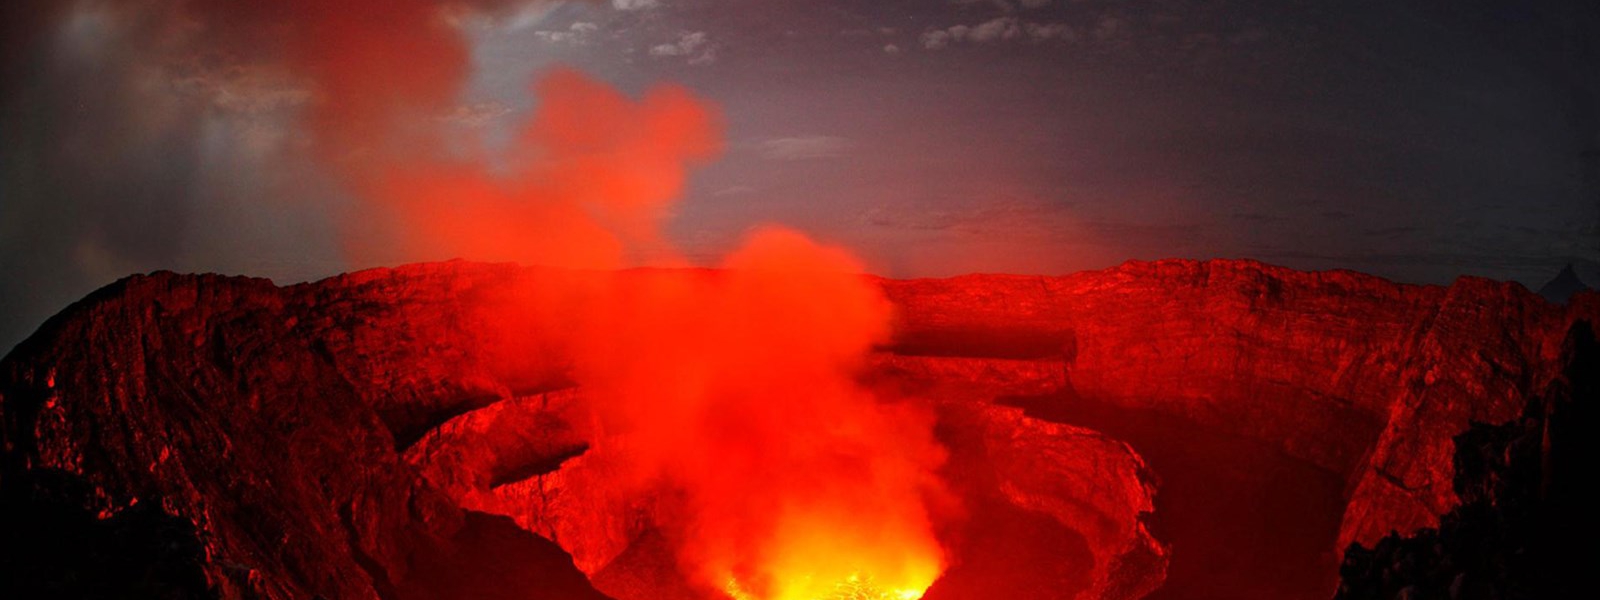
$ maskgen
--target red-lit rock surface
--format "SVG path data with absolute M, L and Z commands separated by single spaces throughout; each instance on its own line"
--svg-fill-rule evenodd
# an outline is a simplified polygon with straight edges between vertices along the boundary
M 0 362 L 6 485 L 17 486 L 15 474 L 57 468 L 94 488 L 91 510 L 113 515 L 138 497 L 194 524 L 205 548 L 205 574 L 227 597 L 485 597 L 483 589 L 514 590 L 529 597 L 591 596 L 573 563 L 619 597 L 652 585 L 668 598 L 670 559 L 651 526 L 653 499 L 622 496 L 608 485 L 606 456 L 585 451 L 603 434 L 569 379 L 562 307 L 605 276 L 456 262 L 369 271 L 281 289 L 263 280 L 160 274 L 120 281 L 64 311 Z M 1550 304 L 1517 285 L 1464 278 L 1451 287 L 1406 286 L 1351 272 L 1304 273 L 1245 261 L 1161 261 L 1060 277 L 987 276 L 880 282 L 898 310 L 895 342 L 873 359 L 869 382 L 941 404 L 941 438 L 952 445 L 952 470 L 972 456 L 988 470 L 954 472 L 970 504 L 995 510 L 994 530 L 1047 537 L 1082 566 L 1031 582 L 1087 597 L 1136 598 L 1162 580 L 1167 554 L 1140 516 L 1151 508 L 1152 481 L 1137 447 L 1062 421 L 1081 405 L 1148 415 L 1255 444 L 1343 479 L 1348 502 L 1332 546 L 1425 526 L 1452 506 L 1450 442 L 1471 421 L 1502 422 L 1515 416 L 1525 396 L 1551 378 L 1561 336 L 1573 319 L 1600 317 L 1600 295 L 1579 295 L 1568 308 Z M 928 597 L 969 597 L 999 568 L 970 555 Z M 974 553 L 1008 547 L 975 532 L 951 533 Z M 486 540 L 508 549 L 486 558 L 469 551 Z M 1175 574 L 1186 555 L 1181 543 L 1169 555 Z M 1026 406 L 1036 419 L 997 405 Z
M 27 480 L 50 473 L 76 479 L 90 489 L 81 509 L 104 519 L 150 504 L 195 525 L 209 585 L 226 598 L 525 598 L 529 591 L 548 598 L 599 598 L 559 547 L 516 527 L 508 518 L 464 510 L 402 462 L 372 391 L 330 360 L 330 340 L 297 334 L 305 312 L 287 292 L 264 280 L 162 274 L 125 280 L 95 293 L 54 318 L 0 363 L 5 461 L 0 480 L 8 505 L 28 504 L 26 495 L 47 495 L 48 489 L 18 489 Z M 97 548 L 83 547 L 65 556 L 91 564 L 72 565 L 80 574 L 27 585 L 40 572 L 7 573 L 7 588 L 21 597 L 122 597 L 136 581 L 82 581 L 117 569 L 99 562 Z M 6 529 L 7 559 L 27 560 L 27 541 L 58 543 L 59 530 L 30 531 L 21 518 Z
M 1300 272 L 1247 261 L 1159 261 L 1061 277 L 973 276 L 950 279 L 884 282 L 887 293 L 901 309 L 901 335 L 909 352 L 960 353 L 963 338 L 1013 340 L 1012 349 L 1030 347 L 1037 356 L 1061 355 L 1071 387 L 1084 399 L 1175 415 L 1204 426 L 1276 444 L 1286 453 L 1348 476 L 1353 495 L 1338 542 L 1372 541 L 1393 529 L 1408 530 L 1427 525 L 1454 504 L 1450 467 L 1451 438 L 1473 421 L 1503 422 L 1514 417 L 1528 394 L 1553 377 L 1562 336 L 1575 318 L 1600 319 L 1600 295 L 1580 295 L 1567 307 L 1550 304 L 1518 285 L 1465 277 L 1448 287 L 1402 285 L 1354 272 Z

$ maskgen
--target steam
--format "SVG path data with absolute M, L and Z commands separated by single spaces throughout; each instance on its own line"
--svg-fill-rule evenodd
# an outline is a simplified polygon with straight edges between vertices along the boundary
M 712 110 L 678 86 L 658 86 L 637 102 L 573 70 L 557 70 L 544 75 L 534 87 L 542 105 L 525 127 L 504 160 L 510 165 L 498 173 L 490 160 L 425 157 L 371 165 L 359 164 L 346 173 L 375 207 L 398 218 L 408 247 L 425 256 L 511 261 L 568 267 L 613 268 L 629 264 L 666 244 L 659 229 L 683 187 L 689 167 L 713 156 L 720 142 Z
M 889 333 L 890 307 L 847 251 L 818 245 L 792 230 L 759 230 L 714 273 L 682 270 L 629 273 L 566 317 L 577 324 L 575 375 L 629 446 L 593 450 L 626 454 L 637 471 L 627 484 L 678 498 L 666 527 L 688 577 L 739 598 L 782 600 L 823 597 L 837 584 L 865 582 L 903 598 L 917 597 L 944 569 L 925 499 L 939 491 L 933 472 L 944 459 L 927 414 L 906 403 L 881 402 L 854 380 L 866 352 Z M 253 81 L 288 82 L 292 116 L 305 137 L 294 153 L 341 188 L 350 200 L 334 223 L 344 253 L 358 265 L 397 255 L 423 259 L 461 258 L 610 269 L 661 260 L 662 227 L 692 168 L 714 157 L 722 144 L 716 109 L 679 86 L 661 85 L 634 99 L 571 69 L 544 73 L 531 87 L 539 105 L 506 148 L 495 148 L 447 123 L 468 75 L 468 51 L 450 11 L 500 11 L 494 2 L 440 4 L 429 0 L 150 1 L 129 0 L 95 5 L 97 9 L 139 15 L 142 64 L 171 71 L 195 69 L 195 88 L 212 89 L 216 73 L 249 74 Z
M 721 138 L 711 110 L 679 86 L 659 85 L 637 102 L 571 69 L 548 72 L 532 87 L 542 106 L 506 150 L 494 149 L 450 126 L 443 117 L 452 112 L 469 73 L 467 44 L 450 17 L 461 9 L 498 10 L 501 3 L 443 4 L 428 0 L 330 2 L 299 0 L 263 6 L 220 0 L 195 0 L 194 9 L 215 32 L 253 44 L 283 38 L 278 65 L 306 82 L 314 92 L 303 116 L 314 155 L 358 201 L 342 222 L 345 251 L 355 263 L 370 263 L 390 256 L 515 261 L 570 267 L 619 267 L 645 249 L 660 246 L 660 222 L 681 191 L 688 167 L 715 156 Z
M 918 597 L 943 569 L 943 558 L 923 500 L 938 487 L 932 474 L 944 455 L 931 436 L 931 419 L 906 405 L 880 403 L 853 379 L 866 352 L 889 332 L 889 304 L 858 276 L 862 267 L 843 250 L 818 246 L 795 232 L 771 228 L 757 233 L 724 264 L 726 272 L 708 277 L 688 271 L 651 272 L 623 279 L 571 317 L 583 324 L 576 345 L 576 376 L 608 418 L 624 430 L 639 486 L 682 498 L 676 517 L 666 523 L 686 573 L 700 584 L 738 596 L 783 600 L 823 597 L 837 584 L 866 577 L 902 597 Z M 387 38 L 368 39 L 365 28 L 349 34 L 354 48 L 321 48 L 329 36 L 348 35 L 335 10 L 332 24 L 306 28 L 305 45 L 292 53 L 319 84 L 322 98 L 308 116 L 322 156 L 370 208 L 401 223 L 405 244 L 426 254 L 580 267 L 616 267 L 632 263 L 642 248 L 662 245 L 661 223 L 682 189 L 688 169 L 714 155 L 721 142 L 713 109 L 680 87 L 659 86 L 635 101 L 572 70 L 546 73 L 533 87 L 541 104 L 506 156 L 488 156 L 421 118 L 444 109 L 451 87 L 436 85 L 437 77 L 459 82 L 459 49 L 421 14 L 403 14 L 396 21 L 415 32 L 422 46 L 443 57 L 416 70 L 394 71 Z M 393 79 L 401 85 L 374 93 L 354 86 Z
M 619 279 L 615 290 L 596 309 L 578 345 L 578 377 L 629 440 L 628 457 L 637 466 L 640 483 L 677 493 L 681 515 L 667 534 L 680 542 L 681 559 L 700 583 L 722 588 L 735 597 L 792 600 L 831 597 L 836 587 L 870 578 L 878 591 L 903 598 L 918 597 L 942 572 L 945 561 L 924 502 L 940 489 L 933 473 L 945 456 L 933 438 L 931 417 L 911 404 L 881 402 L 854 380 L 866 352 L 889 333 L 890 304 L 858 274 L 861 266 L 844 250 L 817 245 L 794 231 L 771 227 L 757 232 L 714 273 L 646 272 Z

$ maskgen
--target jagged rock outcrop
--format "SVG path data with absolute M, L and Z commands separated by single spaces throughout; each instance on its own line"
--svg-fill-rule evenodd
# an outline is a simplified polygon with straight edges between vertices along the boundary
M 988 471 L 998 495 L 1009 507 L 1044 515 L 1084 537 L 1094 563 L 1085 590 L 1073 595 L 1055 581 L 1042 589 L 1009 589 L 993 584 L 987 589 L 998 596 L 1041 598 L 1096 598 L 1110 600 L 1130 600 L 1142 597 L 1163 584 L 1167 563 L 1166 548 L 1150 533 L 1145 518 L 1153 509 L 1155 485 L 1142 458 L 1127 443 L 1086 428 L 1048 422 L 1026 416 L 1021 409 L 992 406 L 976 408 L 953 404 L 941 418 L 946 430 L 975 426 L 980 443 L 975 449 L 952 443 L 953 452 L 969 452 L 975 456 L 956 456 L 954 464 L 966 463 Z
M 331 362 L 324 340 L 295 334 L 299 315 L 283 290 L 264 280 L 161 274 L 126 279 L 81 301 L 44 326 L 0 363 L 4 460 L 0 483 L 9 506 L 32 506 L 60 487 L 77 487 L 81 511 L 112 520 L 153 507 L 194 530 L 170 534 L 181 544 L 193 544 L 203 590 L 193 583 L 168 597 L 283 598 L 600 598 L 557 546 L 514 526 L 508 519 L 462 509 L 405 466 L 378 411 L 355 390 L 361 384 Z M 11 563 L 29 555 L 29 545 L 61 533 L 28 526 L 35 515 L 7 515 L 23 527 L 6 531 L 8 588 L 20 597 L 122 597 L 121 583 L 98 581 L 97 571 L 115 571 L 119 565 Z M 79 560 L 94 561 L 95 543 L 76 549 Z M 57 486 L 37 485 L 44 478 L 66 482 Z
M 1388 532 L 1428 526 L 1456 503 L 1450 484 L 1450 439 L 1473 421 L 1499 423 L 1515 418 L 1524 398 L 1553 377 L 1562 334 L 1576 319 L 1600 320 L 1600 295 L 1580 294 L 1566 307 L 1552 305 L 1516 284 L 1464 277 L 1449 287 L 1403 285 L 1349 271 L 1306 273 L 1245 261 L 1158 261 L 1060 277 L 977 276 L 884 283 L 887 293 L 901 310 L 901 353 L 970 355 L 968 348 L 1004 347 L 1007 352 L 1060 357 L 1077 397 L 1177 416 L 1197 424 L 1276 444 L 1286 453 L 1347 476 L 1353 492 L 1338 543 L 1371 542 Z
M 593 596 L 558 542 L 599 579 L 637 585 L 642 571 L 610 572 L 601 565 L 651 562 L 648 500 L 623 498 L 588 522 L 560 503 L 604 480 L 604 469 L 586 450 L 598 434 L 573 390 L 564 312 L 612 275 L 454 262 L 367 271 L 280 289 L 263 280 L 160 274 L 130 278 L 98 292 L 60 314 L 0 362 L 4 492 L 40 496 L 39 474 L 57 473 L 85 491 L 84 510 L 115 519 L 139 502 L 194 528 L 162 531 L 201 550 L 195 569 L 224 597 L 451 597 L 467 587 L 518 578 L 518 589 Z M 1450 476 L 1450 440 L 1474 421 L 1501 423 L 1515 418 L 1529 394 L 1555 378 L 1561 335 L 1576 319 L 1600 320 L 1600 295 L 1579 293 L 1566 307 L 1550 304 L 1517 285 L 1466 278 L 1449 287 L 1400 285 L 1352 272 L 1303 273 L 1247 261 L 1160 261 L 1059 277 L 971 276 L 940 280 L 878 281 L 897 309 L 896 337 L 872 362 L 870 381 L 970 411 L 1025 404 L 1043 416 L 1053 404 L 1090 403 L 1155 414 L 1259 442 L 1346 479 L 1349 500 L 1336 546 L 1432 525 L 1457 503 Z M 1044 465 L 998 472 L 993 500 L 1018 531 L 1061 531 L 1094 565 L 1079 588 L 1135 598 L 1161 577 L 1162 550 L 1141 524 L 1149 487 L 1135 448 L 1095 475 L 1058 464 L 1056 474 L 1036 480 Z M 1106 449 L 1117 444 L 1036 419 L 990 416 L 1007 434 L 1065 457 L 1076 438 Z M 1057 498 L 1080 488 L 1053 484 L 1073 479 L 1123 492 L 1114 500 Z M 493 560 L 460 558 L 486 539 L 516 551 Z
M 1600 527 L 1593 509 L 1597 495 L 1589 480 L 1597 444 L 1592 432 L 1600 422 L 1600 348 L 1589 325 L 1582 322 L 1570 332 L 1562 359 L 1564 374 L 1527 403 L 1519 419 L 1501 425 L 1476 424 L 1455 438 L 1454 487 L 1462 503 L 1443 517 L 1439 526 L 1408 535 L 1390 534 L 1370 548 L 1353 545 L 1346 551 L 1337 598 L 1349 600 L 1372 598 L 1531 599 L 1578 598 L 1593 595 L 1586 581 L 1591 565 L 1586 552 Z

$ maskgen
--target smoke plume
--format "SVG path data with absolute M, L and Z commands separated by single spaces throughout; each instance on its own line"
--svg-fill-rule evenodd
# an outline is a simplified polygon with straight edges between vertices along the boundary
M 858 585 L 895 598 L 918 597 L 944 569 L 944 559 L 926 505 L 941 489 L 933 474 L 945 455 L 932 436 L 932 417 L 912 402 L 882 402 L 854 379 L 868 350 L 889 335 L 890 307 L 877 288 L 859 276 L 860 265 L 844 250 L 820 246 L 793 231 L 772 227 L 757 232 L 715 272 L 668 271 L 629 273 L 594 307 L 578 343 L 578 377 L 629 443 L 628 458 L 638 469 L 638 482 L 682 500 L 667 535 L 680 543 L 680 557 L 691 578 L 740 598 L 796 600 L 835 597 L 840 586 Z
M 233 2 L 229 0 L 128 1 L 14 12 L 31 22 L 86 19 L 84 45 L 103 27 L 116 31 L 126 54 L 117 85 L 135 88 L 153 81 L 184 81 L 190 92 L 168 112 L 254 111 L 290 123 L 298 139 L 269 145 L 284 155 L 252 164 L 302 164 L 345 198 L 337 207 L 260 198 L 262 203 L 326 213 L 346 259 L 361 265 L 397 257 L 437 260 L 456 257 L 570 267 L 613 269 L 662 259 L 662 225 L 693 167 L 716 156 L 721 140 L 716 109 L 679 86 L 660 85 L 635 100 L 574 70 L 547 71 L 531 87 L 539 105 L 507 146 L 494 146 L 447 122 L 469 74 L 468 49 L 452 18 L 464 11 L 499 11 L 495 2 L 441 4 L 430 0 Z M 918 596 L 942 571 L 944 560 L 924 501 L 939 490 L 933 473 L 943 459 L 928 416 L 908 403 L 882 402 L 854 381 L 865 353 L 888 334 L 889 304 L 860 277 L 861 266 L 843 250 L 816 245 L 798 233 L 776 228 L 759 231 L 717 271 L 650 271 L 619 279 L 566 318 L 577 325 L 576 376 L 629 445 L 594 452 L 626 452 L 637 473 L 629 484 L 682 499 L 667 529 L 688 578 L 738 598 L 794 599 L 822 597 L 838 584 L 869 585 L 905 597 Z M 197 146 L 206 132 L 179 130 L 169 148 L 200 160 L 235 145 Z M 82 129 L 86 141 L 111 139 L 101 126 L 126 116 L 129 106 L 109 105 Z M 48 166 L 51 177 L 98 173 L 94 158 L 69 157 Z M 166 180 L 188 182 L 200 167 L 169 160 L 179 170 Z M 36 37 L 7 39 L 7 48 L 52 42 Z M 36 201 L 61 190 L 43 179 Z M 95 188 L 109 195 L 118 182 L 110 178 Z M 19 63 L 7 57 L 8 88 Z M 95 252 L 120 257 L 116 246 Z
M 573 70 L 556 70 L 541 77 L 532 91 L 542 104 L 508 148 L 488 148 L 482 140 L 450 126 L 444 117 L 454 109 L 470 71 L 466 42 L 451 16 L 465 10 L 494 11 L 499 3 L 443 4 L 429 0 L 326 2 L 303 0 L 263 4 L 196 0 L 193 13 L 216 34 L 232 41 L 226 53 L 277 45 L 276 64 L 313 90 L 301 120 L 308 132 L 311 153 L 357 201 L 341 221 L 345 253 L 359 265 L 398 255 L 410 259 L 470 258 L 577 267 L 619 267 L 641 248 L 660 246 L 659 222 L 681 190 L 688 167 L 715 155 L 721 138 L 711 110 L 680 87 L 661 85 L 637 102 Z

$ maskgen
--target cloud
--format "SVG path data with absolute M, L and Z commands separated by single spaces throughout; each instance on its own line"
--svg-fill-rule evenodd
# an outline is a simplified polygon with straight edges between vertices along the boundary
M 473 68 L 469 36 L 484 27 L 537 27 L 550 3 L 504 0 L 422 0 L 394 3 L 377 0 L 345 0 L 335 10 L 319 0 L 285 0 L 265 8 L 249 3 L 178 0 L 110 0 L 99 2 L 13 0 L 0 24 L 0 133 L 6 149 L 0 161 L 0 350 L 73 299 L 130 272 L 156 270 L 248 272 L 289 283 L 366 265 L 424 258 L 394 243 L 403 225 L 373 204 L 380 165 L 455 160 L 469 129 L 495 122 L 507 109 L 495 103 L 462 103 L 461 94 Z M 551 40 L 574 41 L 599 29 L 590 22 L 552 32 Z M 655 2 L 630 2 L 628 8 L 646 8 Z M 703 46 L 690 59 L 710 57 Z M 379 14 L 385 27 L 371 26 Z
M 552 4 L 536 2 L 510 9 L 508 13 L 497 15 L 471 11 L 447 13 L 456 23 L 458 27 L 499 28 L 508 31 L 521 31 L 541 24 L 552 12 Z
M 983 23 L 971 29 L 968 37 L 972 42 L 983 43 L 1001 40 L 1012 40 L 1022 35 L 1021 27 L 1016 18 L 1000 17 Z
M 657 8 L 662 5 L 661 0 L 612 0 L 611 5 L 615 10 L 624 11 L 637 11 Z
M 535 32 L 535 36 L 544 41 L 556 43 L 584 44 L 588 43 L 593 34 L 598 31 L 599 26 L 589 22 L 575 22 L 566 29 L 562 30 L 543 30 Z
M 129 273 L 163 268 L 202 271 L 250 270 L 277 278 L 329 274 L 327 261 L 338 260 L 334 242 L 321 234 L 329 217 L 320 207 L 285 210 L 297 202 L 314 203 L 324 197 L 323 180 L 292 153 L 306 143 L 292 125 L 313 94 L 304 81 L 254 58 L 261 52 L 228 38 L 214 52 L 196 49 L 196 23 L 181 20 L 173 4 L 18 2 L 9 3 L 0 24 L 0 135 L 6 149 L 0 158 L 0 353 L 69 301 Z
M 999 11 L 1007 13 L 1014 12 L 1019 8 L 1028 9 L 1042 8 L 1051 4 L 1053 0 L 948 0 L 949 4 L 960 6 L 983 4 L 989 4 Z
M 877 228 L 911 231 L 950 231 L 970 235 L 1037 231 L 1043 223 L 1057 223 L 1071 205 L 1059 202 L 1045 202 L 1034 198 L 996 197 L 980 202 L 971 202 L 951 206 L 920 203 L 886 205 L 870 208 L 857 214 L 857 222 L 862 225 Z
M 732 185 L 718 189 L 712 193 L 712 196 L 721 197 L 746 195 L 754 193 L 758 190 L 752 186 L 742 185 Z
M 491 101 L 460 105 L 448 114 L 441 117 L 444 121 L 473 128 L 482 127 L 511 113 L 512 109 L 502 103 Z
M 1116 37 L 1124 28 L 1124 21 L 1119 17 L 1112 15 L 1104 15 L 1097 22 L 1092 32 L 1092 36 L 1097 40 L 1107 40 Z
M 711 43 L 706 33 L 702 31 L 683 32 L 676 41 L 655 45 L 649 49 L 649 55 L 653 57 L 685 57 L 690 65 L 700 65 L 713 63 L 716 57 L 716 46 Z
M 888 54 L 898 54 L 902 51 L 899 46 L 895 44 L 888 44 L 883 47 L 883 51 Z
M 833 158 L 845 155 L 851 146 L 850 141 L 844 138 L 818 135 L 774 138 L 761 142 L 760 149 L 763 156 L 770 160 L 784 160 L 788 161 Z
M 247 116 L 262 116 L 299 108 L 311 99 L 311 91 L 301 82 L 278 70 L 257 65 L 234 65 L 222 66 L 196 61 L 180 61 L 169 64 L 164 75 L 174 91 L 186 96 L 203 101 L 213 108 L 230 115 Z
M 1026 21 L 1010 16 L 1002 16 L 973 25 L 959 24 L 945 28 L 927 30 L 918 38 L 925 50 L 939 50 L 958 43 L 987 44 L 1014 42 L 1027 42 L 1038 43 L 1057 40 L 1070 42 L 1076 40 L 1076 33 L 1068 26 L 1061 23 L 1045 23 Z
M 1054 39 L 1058 39 L 1072 42 L 1075 38 L 1074 32 L 1067 25 L 1060 23 L 1027 23 L 1023 25 L 1029 39 L 1036 41 L 1044 41 Z

